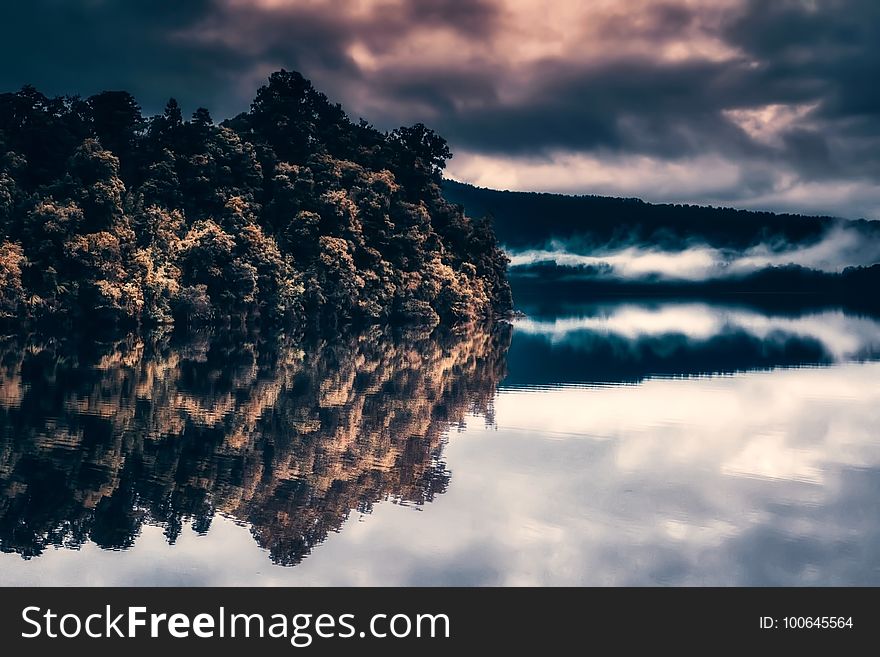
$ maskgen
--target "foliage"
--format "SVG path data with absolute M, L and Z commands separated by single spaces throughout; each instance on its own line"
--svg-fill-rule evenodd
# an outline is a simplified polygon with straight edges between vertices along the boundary
M 355 123 L 297 72 L 279 71 L 258 92 L 250 110 L 217 126 L 206 109 L 199 107 L 188 122 L 174 98 L 160 115 L 145 119 L 135 99 L 126 92 L 108 91 L 89 98 L 48 98 L 32 87 L 0 95 L 0 316 L 7 319 L 48 319 L 74 323 L 132 324 L 273 323 L 296 326 L 399 321 L 426 323 L 467 321 L 509 311 L 511 304 L 505 257 L 488 222 L 471 219 L 440 195 L 440 174 L 451 153 L 444 139 L 422 124 L 382 133 L 363 121 Z

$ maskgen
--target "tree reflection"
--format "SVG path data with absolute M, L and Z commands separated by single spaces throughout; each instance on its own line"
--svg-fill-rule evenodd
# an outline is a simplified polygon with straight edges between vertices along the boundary
M 33 558 L 50 546 L 78 547 L 89 539 L 105 549 L 130 548 L 144 523 L 161 524 L 170 543 L 177 539 L 186 521 L 198 532 L 207 532 L 216 513 L 248 524 L 257 543 L 268 551 L 273 562 L 293 566 L 346 521 L 351 511 L 368 512 L 376 502 L 388 499 L 422 505 L 447 489 L 450 475 L 442 458 L 444 435 L 469 413 L 481 414 L 491 424 L 495 388 L 503 377 L 511 327 L 499 325 L 453 332 L 397 333 L 377 328 L 357 335 L 304 342 L 278 335 L 195 335 L 181 341 L 166 335 L 132 336 L 107 344 L 71 339 L 9 338 L 0 351 L 0 549 Z

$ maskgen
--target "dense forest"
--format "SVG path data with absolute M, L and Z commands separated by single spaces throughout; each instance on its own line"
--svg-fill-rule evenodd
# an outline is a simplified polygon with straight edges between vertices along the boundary
M 579 270 L 547 264 L 529 268 L 521 274 L 514 274 L 511 278 L 519 303 L 533 303 L 536 299 L 548 302 L 553 300 L 592 301 L 613 298 L 662 298 L 711 300 L 734 298 L 751 306 L 774 310 L 786 309 L 797 310 L 813 309 L 829 305 L 839 306 L 855 312 L 880 313 L 880 264 L 864 267 L 849 267 L 838 273 L 823 272 L 795 265 L 768 267 L 742 276 L 695 281 L 646 279 L 630 280 L 606 276 L 589 268 Z
M 427 324 L 466 321 L 509 311 L 512 303 L 506 276 L 507 261 L 487 220 L 472 219 L 440 195 L 441 173 L 450 154 L 446 141 L 422 124 L 382 133 L 362 120 L 356 123 L 298 73 L 281 70 L 258 91 L 249 111 L 217 125 L 202 107 L 186 121 L 176 100 L 169 100 L 163 114 L 146 119 L 135 99 L 124 91 L 107 91 L 91 97 L 47 97 L 32 87 L 0 95 L 0 316 L 8 321 L 49 320 L 56 326 L 245 323 L 336 326 L 347 323 L 412 322 Z

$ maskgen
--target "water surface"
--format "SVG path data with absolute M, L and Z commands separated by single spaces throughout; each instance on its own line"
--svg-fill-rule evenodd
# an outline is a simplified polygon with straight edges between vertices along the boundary
M 377 331 L 303 343 L 277 336 L 130 337 L 112 342 L 7 338 L 0 351 L 0 584 L 41 584 L 615 585 L 880 584 L 880 435 L 880 321 L 831 308 L 781 312 L 730 304 L 631 301 L 589 305 L 523 305 L 528 315 L 510 325 L 428 334 Z

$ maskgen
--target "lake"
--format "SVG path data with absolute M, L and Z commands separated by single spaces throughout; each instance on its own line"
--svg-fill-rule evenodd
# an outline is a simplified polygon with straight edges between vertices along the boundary
M 880 320 L 834 308 L 776 309 L 745 304 L 639 299 L 575 305 L 538 298 L 519 303 L 526 315 L 508 324 L 432 333 L 377 330 L 299 342 L 281 335 L 153 335 L 98 342 L 88 338 L 6 337 L 0 348 L 0 585 L 878 585 L 880 577 Z

